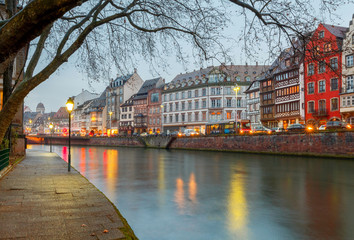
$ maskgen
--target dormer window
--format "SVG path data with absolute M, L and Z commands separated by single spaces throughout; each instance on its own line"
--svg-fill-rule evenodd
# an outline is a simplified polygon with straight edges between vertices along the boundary
M 324 33 L 325 35 L 324 31 L 320 31 L 318 37 L 319 35 L 319 39 L 325 38 L 324 37 Z

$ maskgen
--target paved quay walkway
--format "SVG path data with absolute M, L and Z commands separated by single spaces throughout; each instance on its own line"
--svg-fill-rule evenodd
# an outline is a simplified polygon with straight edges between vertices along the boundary
M 57 154 L 53 153 L 34 151 L 27 151 L 27 157 L 4 177 L 0 179 L 0 239 L 47 239 L 45 240 L 61 239 L 135 239 L 136 237 L 120 214 L 104 195 L 74 169 L 72 168 L 70 174 L 67 170 L 67 163 L 60 158 Z

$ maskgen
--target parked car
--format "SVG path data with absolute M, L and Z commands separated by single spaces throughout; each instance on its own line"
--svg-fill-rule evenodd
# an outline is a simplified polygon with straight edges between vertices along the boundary
M 258 126 L 253 129 L 253 133 L 269 133 L 269 135 L 272 131 L 272 130 L 267 128 L 263 126 Z
M 321 131 L 326 130 L 326 125 L 320 125 L 322 126 L 318 127 L 319 128 L 317 129 Z
M 329 130 L 342 129 L 346 129 L 346 126 L 347 124 L 340 121 L 330 121 L 326 123 L 326 129 Z
M 289 126 L 286 130 L 286 131 L 291 132 L 303 132 L 307 129 L 306 128 L 303 124 L 293 124 Z
M 285 130 L 285 129 L 280 127 L 276 127 L 271 129 L 273 133 L 274 132 L 284 132 Z
M 174 131 L 172 132 L 171 132 L 167 135 L 172 136 L 178 136 L 179 131 Z
M 192 129 L 185 129 L 184 134 L 186 136 L 196 136 L 200 134 Z
M 148 133 L 146 132 L 144 132 L 139 135 L 143 137 L 144 136 L 148 136 Z

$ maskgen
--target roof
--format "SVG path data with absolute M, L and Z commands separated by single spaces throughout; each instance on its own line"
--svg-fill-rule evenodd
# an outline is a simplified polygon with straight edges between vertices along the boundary
M 174 78 L 171 82 L 173 83 L 179 80 L 181 80 L 186 79 L 186 80 L 190 79 L 194 79 L 198 77 L 200 77 L 200 79 L 203 75 L 207 75 L 214 67 L 213 66 L 209 66 L 209 67 L 203 69 L 201 68 L 198 70 L 197 70 L 190 72 L 182 74 L 183 73 L 181 73 Z
M 348 30 L 348 28 L 344 27 L 331 25 L 327 24 L 322 24 L 327 30 L 335 36 L 337 37 L 344 38 L 345 38 L 345 34 Z
M 45 108 L 43 103 L 40 102 L 40 104 L 39 102 L 36 108 Z
M 133 75 L 134 74 L 130 74 L 123 76 L 119 76 L 114 80 L 111 82 L 110 86 L 112 87 L 121 86 L 125 84 Z
M 148 80 L 145 81 L 134 98 L 134 100 L 137 100 L 147 98 L 148 91 L 154 88 L 156 88 L 161 87 L 161 86 L 163 83 L 163 81 L 161 77 L 157 77 L 159 78 L 156 78 Z
M 133 99 L 135 98 L 136 94 L 133 95 L 127 100 L 122 104 L 121 103 L 120 107 L 125 107 L 134 105 L 133 104 Z

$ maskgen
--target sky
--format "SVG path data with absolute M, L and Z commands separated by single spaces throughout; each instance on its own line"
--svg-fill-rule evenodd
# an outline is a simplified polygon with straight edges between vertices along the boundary
M 25 98 L 25 106 L 28 106 L 34 112 L 38 103 L 42 102 L 46 108 L 45 112 L 56 112 L 61 106 L 65 106 L 67 99 L 72 96 L 78 95 L 84 89 L 94 93 L 100 94 L 108 84 L 109 79 L 101 79 L 100 82 L 89 84 L 84 74 L 74 67 L 75 57 L 74 55 L 69 61 L 61 66 L 49 79 L 38 86 Z M 148 65 L 143 63 L 136 67 L 138 73 L 143 80 L 151 79 L 160 76 L 167 82 L 171 81 L 174 77 L 180 73 L 189 72 L 201 67 L 192 64 L 185 66 L 177 62 L 173 56 L 172 56 L 167 59 L 170 67 L 166 69 L 159 68 L 159 66 L 155 66 L 158 72 L 158 73 L 152 72 Z M 340 15 L 340 20 L 336 18 L 333 24 L 348 27 L 353 14 L 354 14 L 354 2 L 353 4 L 344 6 L 338 9 L 335 13 Z M 225 45 L 232 48 L 232 57 L 233 55 L 232 63 L 241 65 L 245 64 L 243 54 L 238 46 L 230 45 L 230 43 L 225 43 Z M 229 28 L 224 30 L 229 36 L 233 37 L 233 32 L 236 38 L 237 33 L 242 26 L 242 22 L 236 19 L 232 19 L 233 24 Z M 207 62 L 202 64 L 205 67 L 212 65 L 220 65 L 216 62 Z M 248 64 L 255 64 L 255 62 L 248 62 Z M 131 74 L 134 70 L 134 69 L 131 70 Z M 264 59 L 260 59 L 262 62 Z

